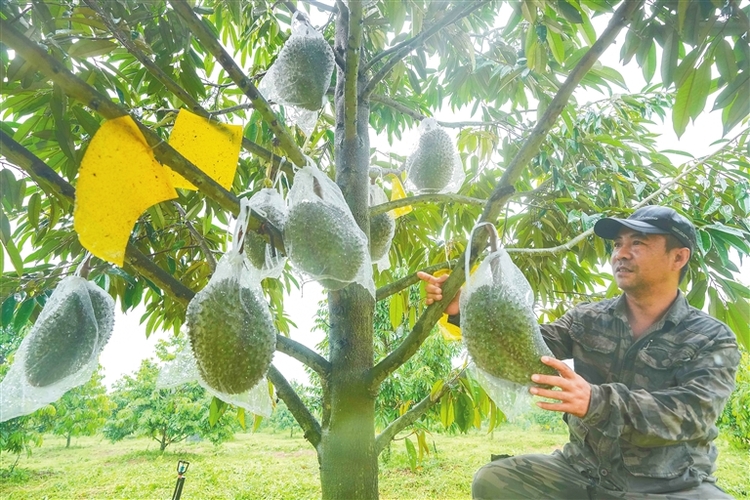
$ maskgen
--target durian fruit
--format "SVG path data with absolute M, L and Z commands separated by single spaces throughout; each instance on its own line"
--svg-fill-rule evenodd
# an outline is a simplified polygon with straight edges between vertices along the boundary
M 279 65 L 277 74 L 281 82 L 279 89 L 280 97 L 285 103 L 314 111 L 318 110 L 322 107 L 323 97 L 329 88 L 334 64 L 334 58 L 332 50 L 326 41 L 322 36 L 299 36 L 293 35 L 286 42 L 275 64 Z
M 395 221 L 391 215 L 387 213 L 382 213 L 370 218 L 370 229 L 369 248 L 370 256 L 372 261 L 379 261 L 388 251 L 395 232 Z
M 367 256 L 368 249 L 365 240 L 359 236 L 359 227 L 351 220 L 351 216 L 339 207 L 320 201 L 303 200 L 290 207 L 284 230 L 284 242 L 290 260 L 301 270 L 314 277 L 324 277 L 318 279 L 319 283 L 330 290 L 339 290 L 354 281 Z
M 212 282 L 195 296 L 188 305 L 186 317 L 189 338 L 198 369 L 203 380 L 213 389 L 228 394 L 237 394 L 247 391 L 257 384 L 268 370 L 275 348 L 276 336 L 272 317 L 262 296 L 251 289 L 240 285 L 235 276 Z
M 266 260 L 267 242 L 265 238 L 255 231 L 250 231 L 245 234 L 244 241 L 244 252 L 251 263 L 258 269 L 263 269 L 266 264 Z M 282 232 L 285 220 L 285 214 L 275 206 L 265 204 L 262 208 L 266 215 L 266 219 Z
M 41 313 L 30 334 L 25 366 L 25 373 L 28 383 L 36 387 L 46 387 L 75 373 L 91 361 L 91 357 L 99 347 L 106 343 L 112 331 L 114 302 L 110 296 L 100 288 L 79 277 L 74 277 L 64 287 L 71 291 L 62 295 L 50 297 L 47 308 Z M 72 281 L 76 285 L 67 287 Z
M 482 285 L 472 291 L 461 311 L 461 331 L 467 350 L 478 367 L 493 376 L 524 385 L 531 384 L 530 376 L 534 373 L 556 375 L 556 370 L 540 362 L 541 355 L 553 356 L 543 339 L 533 313 L 518 295 L 504 287 L 495 285 Z
M 421 192 L 439 192 L 450 183 L 454 173 L 456 151 L 449 134 L 440 127 L 426 129 L 420 137 L 418 147 L 407 160 L 408 178 L 413 185 Z

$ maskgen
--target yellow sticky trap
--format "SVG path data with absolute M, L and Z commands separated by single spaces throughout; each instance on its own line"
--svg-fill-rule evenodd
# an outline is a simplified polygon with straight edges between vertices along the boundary
M 169 144 L 202 171 L 226 189 L 230 189 L 233 182 L 237 166 L 242 139 L 242 127 L 238 125 L 228 125 L 212 122 L 202 117 L 183 109 L 179 112 L 169 139 Z M 195 186 L 176 172 L 170 171 L 174 187 L 192 190 L 198 190 Z
M 402 184 L 398 176 L 392 174 L 392 188 L 391 201 L 405 198 L 406 194 Z M 409 205 L 403 207 L 397 208 L 390 211 L 390 212 L 394 219 L 402 216 L 407 214 L 413 210 L 411 206 Z
M 74 228 L 82 245 L 95 256 L 119 266 L 123 265 L 126 246 L 134 224 L 143 212 L 152 205 L 177 197 L 168 172 L 155 158 L 151 149 L 135 123 L 129 115 L 104 122 L 93 137 L 82 160 L 76 187 L 76 200 L 74 212 Z
M 460 341 L 462 338 L 461 330 L 459 327 L 448 322 L 448 315 L 444 313 L 438 322 L 438 326 L 439 330 L 443 337 L 447 341 Z

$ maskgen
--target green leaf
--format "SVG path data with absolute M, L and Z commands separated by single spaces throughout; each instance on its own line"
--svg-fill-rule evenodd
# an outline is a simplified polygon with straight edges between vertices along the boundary
M 722 38 L 717 41 L 714 51 L 714 55 L 717 68 L 722 78 L 728 82 L 733 81 L 737 75 L 738 69 L 737 61 L 734 54 L 732 47 L 726 39 Z
M 39 217 L 41 209 L 41 197 L 39 193 L 35 191 L 29 198 L 27 212 L 28 219 L 33 228 L 37 228 L 39 223 Z
M 20 331 L 23 326 L 25 326 L 34 310 L 37 302 L 33 299 L 28 299 L 21 303 L 16 312 L 13 322 L 13 327 L 16 331 Z
M 678 33 L 674 30 L 669 30 L 664 43 L 661 62 L 661 75 L 664 88 L 668 88 L 672 83 L 677 67 L 680 45 L 681 45 Z
M 14 314 L 16 303 L 15 295 L 11 294 L 4 300 L 0 309 L 0 322 L 4 328 L 9 326 L 12 322 Z
M 84 59 L 108 54 L 117 48 L 117 44 L 109 40 L 101 40 L 79 39 L 69 48 L 68 53 L 71 56 L 80 59 Z
M 417 462 L 417 453 L 414 445 L 411 440 L 407 437 L 405 440 L 405 444 L 408 458 L 410 466 L 412 472 L 416 472 Z
M 723 128 L 723 134 L 726 135 L 737 125 L 744 120 L 750 115 L 750 92 L 744 92 L 740 91 L 734 101 L 730 106 L 725 108 L 722 114 Z
M 737 95 L 750 93 L 750 71 L 746 71 L 738 74 L 737 77 L 733 80 L 719 93 L 714 102 L 713 110 L 721 109 L 731 104 L 735 100 Z
M 547 35 L 547 42 L 549 46 L 554 59 L 558 64 L 563 65 L 565 58 L 565 52 L 563 42 L 561 36 L 557 33 L 550 30 Z
M 474 413 L 473 404 L 472 400 L 467 394 L 462 392 L 458 396 L 454 410 L 455 421 L 461 431 L 465 433 L 472 425 Z
M 223 414 L 227 407 L 226 403 L 214 396 L 212 399 L 209 409 L 209 426 L 214 427 L 220 418 Z
M 678 137 L 682 136 L 690 119 L 696 117 L 705 107 L 706 100 L 710 89 L 710 73 L 711 67 L 707 60 L 697 69 L 689 74 L 685 81 L 678 89 L 673 110 L 673 127 Z
M 578 24 L 583 23 L 583 19 L 580 12 L 578 8 L 570 2 L 563 0 L 558 0 L 557 3 L 558 9 L 565 19 L 571 23 Z
M 455 419 L 454 414 L 454 408 L 453 397 L 451 393 L 447 393 L 441 400 L 440 405 L 440 412 L 441 422 L 446 430 L 451 426 Z
M 3 242 L 8 256 L 10 259 L 18 276 L 23 276 L 24 269 L 23 266 L 23 260 L 21 256 L 12 239 L 8 239 L 7 241 Z

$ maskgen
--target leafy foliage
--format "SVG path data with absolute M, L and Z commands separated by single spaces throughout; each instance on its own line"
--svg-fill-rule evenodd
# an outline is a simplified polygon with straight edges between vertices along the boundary
M 1 325 L 19 329 L 35 319 L 54 284 L 80 261 L 83 251 L 73 229 L 74 191 L 82 156 L 102 121 L 127 112 L 142 125 L 160 162 L 178 109 L 183 106 L 212 119 L 244 124 L 243 149 L 230 194 L 205 186 L 201 192 L 180 191 L 177 200 L 152 206 L 136 222 L 123 268 L 94 260 L 90 276 L 129 310 L 142 303 L 147 334 L 158 329 L 180 330 L 189 298 L 207 284 L 215 258 L 227 249 L 226 228 L 239 196 L 248 196 L 274 181 L 277 170 L 285 170 L 284 190 L 294 181 L 289 162 L 301 165 L 306 154 L 338 182 L 358 223 L 367 233 L 367 166 L 399 171 L 407 155 L 392 146 L 425 117 L 470 116 L 472 121 L 440 121 L 442 127 L 454 131 L 467 177 L 458 194 L 475 199 L 472 203 L 438 198 L 413 204 L 413 211 L 399 219 L 390 254 L 392 269 L 374 276 L 381 290 L 399 277 L 461 257 L 467 246 L 467 235 L 482 212 L 496 224 L 511 255 L 531 283 L 546 321 L 556 318 L 573 303 L 618 293 L 610 278 L 599 269 L 607 262 L 608 247 L 588 232 L 599 216 L 626 215 L 640 203 L 669 205 L 696 221 L 700 243 L 684 285 L 690 303 L 725 321 L 750 348 L 750 290 L 738 281 L 734 254 L 750 255 L 750 173 L 747 130 L 737 129 L 750 113 L 750 48 L 748 36 L 750 6 L 717 0 L 629 2 L 573 1 L 391 1 L 300 4 L 337 54 L 336 89 L 309 136 L 286 126 L 287 109 L 272 107 L 252 91 L 289 36 L 293 3 L 165 0 L 136 2 L 18 0 L 0 5 L 0 75 L 3 79 L 2 144 L 5 157 L 0 169 L 0 263 L 10 268 L 0 270 Z M 411 300 L 386 294 L 391 329 L 377 334 L 372 324 L 373 303 L 351 287 L 328 297 L 332 313 L 329 358 L 321 360 L 289 340 L 283 347 L 312 366 L 320 377 L 321 423 L 290 395 L 285 403 L 321 455 L 321 476 L 347 464 L 358 477 L 348 496 L 377 497 L 372 446 L 356 458 L 325 450 L 337 441 L 372 439 L 376 390 L 384 390 L 380 415 L 394 419 L 395 391 L 403 391 L 402 404 L 425 393 L 427 379 L 443 375 L 450 350 L 427 340 L 440 311 L 402 306 Z M 653 129 L 671 112 L 672 126 L 680 135 L 711 99 L 722 114 L 724 135 L 710 155 L 677 164 L 680 153 L 657 150 Z M 199 395 L 169 406 L 178 394 L 153 392 L 153 365 L 144 365 L 137 376 L 124 379 L 118 388 L 118 416 L 110 428 L 115 436 L 138 429 L 154 393 L 169 408 L 189 412 Z M 651 86 L 636 95 L 612 95 L 626 84 L 617 70 L 596 63 L 579 73 L 609 41 L 598 27 L 598 16 L 611 20 L 615 7 L 630 11 L 620 58 L 637 63 Z M 465 429 L 493 409 L 480 394 L 461 379 L 442 398 L 440 419 Z M 280 279 L 263 281 L 278 331 L 288 334 L 290 322 L 283 292 L 299 283 L 291 266 Z M 405 386 L 399 385 L 399 370 L 423 348 L 427 368 Z M 566 96 L 575 85 L 600 91 L 605 98 L 590 105 Z M 359 434 L 341 432 L 337 419 L 356 416 L 364 421 Z M 334 496 L 340 482 L 324 480 L 324 497 Z M 139 401 L 144 412 L 128 412 L 128 401 Z M 516 189 L 509 200 L 498 195 L 497 188 Z M 391 176 L 378 181 L 391 192 Z
M 239 425 L 229 411 L 225 412 L 213 426 L 209 418 L 209 406 L 212 400 L 196 382 L 170 389 L 157 389 L 155 384 L 160 368 L 151 360 L 147 359 L 143 361 L 138 371 L 132 375 L 126 375 L 115 383 L 111 398 L 115 406 L 112 415 L 107 421 L 103 430 L 105 437 L 114 442 L 131 435 L 143 435 L 157 441 L 162 452 L 169 445 L 197 435 L 218 444 L 231 438 Z M 159 352 L 166 352 L 163 345 Z
M 750 448 L 750 353 L 743 351 L 741 361 L 736 379 L 736 386 L 719 420 L 719 424 L 742 446 L 746 448 Z
M 54 409 L 54 413 L 43 427 L 44 431 L 65 437 L 67 441 L 66 447 L 70 447 L 71 437 L 90 436 L 98 432 L 103 426 L 112 409 L 112 405 L 106 393 L 106 389 L 102 382 L 101 366 L 88 382 L 67 392 L 57 401 L 51 404 Z

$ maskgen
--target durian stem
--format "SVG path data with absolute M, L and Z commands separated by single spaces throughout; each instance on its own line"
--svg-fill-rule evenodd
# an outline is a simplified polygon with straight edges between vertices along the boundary
M 291 161 L 301 167 L 307 164 L 304 155 L 287 128 L 281 123 L 269 104 L 252 82 L 244 73 L 215 37 L 195 14 L 189 4 L 184 0 L 168 0 L 173 8 L 182 18 L 191 32 L 200 42 L 218 61 L 226 71 L 228 75 L 250 100 L 279 141 L 280 147 L 284 150 Z
M 102 94 L 69 71 L 62 62 L 55 59 L 35 42 L 29 39 L 4 20 L 0 19 L 0 40 L 14 50 L 21 57 L 31 64 L 61 88 L 67 96 L 79 100 L 108 120 L 128 115 L 127 110 L 114 103 L 110 98 Z M 240 209 L 238 199 L 185 158 L 149 128 L 134 118 L 133 119 L 151 147 L 157 160 L 181 175 L 193 184 L 205 195 L 213 199 L 224 209 L 236 215 Z
M 168 75 L 155 63 L 139 49 L 131 39 L 130 34 L 121 29 L 113 20 L 111 15 L 106 11 L 100 0 L 83 0 L 89 7 L 96 12 L 101 20 L 120 43 L 160 82 L 189 108 L 191 112 L 210 120 L 219 113 L 211 113 L 203 108 L 197 100 Z M 274 172 L 282 166 L 282 158 L 270 151 L 244 137 L 241 142 L 244 149 L 272 163 Z M 288 175 L 294 176 L 292 170 L 288 167 L 284 169 Z M 243 109 L 247 105 L 240 105 L 237 109 Z

